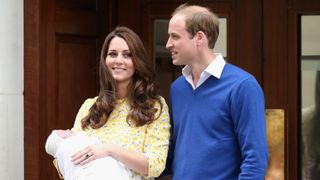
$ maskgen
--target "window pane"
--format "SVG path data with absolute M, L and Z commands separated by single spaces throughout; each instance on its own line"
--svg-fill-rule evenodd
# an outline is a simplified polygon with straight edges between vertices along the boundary
M 320 137 L 320 16 L 309 16 L 305 15 L 301 17 L 301 88 L 301 128 L 302 144 L 301 148 L 302 156 L 302 179 L 320 179 L 320 142 L 318 138 Z

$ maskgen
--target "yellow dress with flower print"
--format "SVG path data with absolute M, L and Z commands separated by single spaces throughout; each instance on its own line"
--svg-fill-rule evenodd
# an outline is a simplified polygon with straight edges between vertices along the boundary
M 118 101 L 106 124 L 98 129 L 93 129 L 89 128 L 85 130 L 82 130 L 81 125 L 81 121 L 88 113 L 91 106 L 93 105 L 97 98 L 91 98 L 86 100 L 81 107 L 78 113 L 72 130 L 76 132 L 81 132 L 85 131 L 88 136 L 94 136 L 99 138 L 104 143 L 115 143 L 129 150 L 144 153 L 148 159 L 148 177 L 144 177 L 138 174 L 134 173 L 135 178 L 141 177 L 143 179 L 151 179 L 160 175 L 165 167 L 168 150 L 170 134 L 170 122 L 168 110 L 168 107 L 163 98 L 161 96 L 161 100 L 163 104 L 162 112 L 158 119 L 154 120 L 152 123 L 139 127 L 132 126 L 128 125 L 126 118 L 130 108 L 128 100 L 124 99 Z M 155 107 L 160 110 L 160 105 L 156 102 Z M 158 117 L 158 110 L 155 117 Z

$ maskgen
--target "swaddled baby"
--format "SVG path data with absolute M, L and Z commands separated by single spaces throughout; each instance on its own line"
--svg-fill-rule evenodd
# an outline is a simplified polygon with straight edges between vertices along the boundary
M 131 179 L 133 172 L 126 168 L 125 168 L 123 164 L 117 161 L 111 156 L 96 159 L 86 164 L 82 165 L 75 165 L 71 160 L 71 156 L 79 151 L 92 144 L 101 143 L 101 141 L 94 137 L 90 137 L 82 133 L 75 133 L 69 130 L 53 130 L 47 139 L 45 146 L 46 152 L 52 156 L 57 159 L 58 166 L 61 173 L 65 180 L 106 180 L 110 179 L 115 180 L 127 180 Z

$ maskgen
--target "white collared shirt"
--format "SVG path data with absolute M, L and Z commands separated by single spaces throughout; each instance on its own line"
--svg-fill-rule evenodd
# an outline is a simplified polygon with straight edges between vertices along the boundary
M 215 53 L 215 58 L 201 74 L 199 79 L 196 85 L 195 86 L 193 82 L 192 73 L 190 68 L 187 64 L 182 70 L 182 73 L 183 75 L 193 88 L 194 90 L 197 88 L 207 80 L 211 75 L 219 79 L 220 79 L 223 69 L 226 63 L 221 53 Z

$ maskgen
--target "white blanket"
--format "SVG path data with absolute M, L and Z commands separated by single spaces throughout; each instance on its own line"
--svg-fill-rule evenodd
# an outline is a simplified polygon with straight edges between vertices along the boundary
M 92 144 L 101 143 L 97 138 L 89 137 L 83 134 L 78 134 L 68 138 L 63 141 L 59 146 L 55 155 L 55 157 L 57 160 L 59 168 L 65 180 L 127 180 L 131 179 L 133 172 L 128 169 L 124 167 L 124 165 L 120 163 L 111 157 L 106 157 L 97 159 L 90 162 L 84 165 L 74 165 L 71 161 L 71 155 Z

